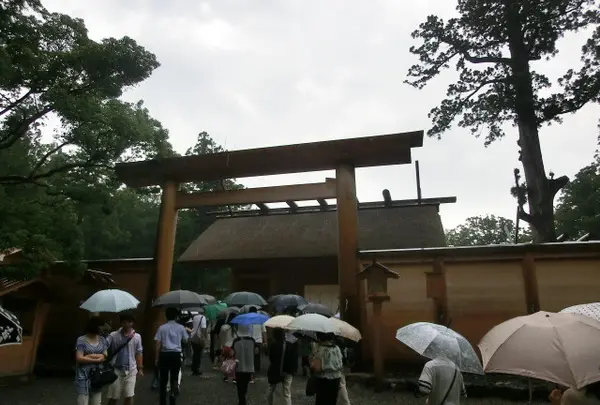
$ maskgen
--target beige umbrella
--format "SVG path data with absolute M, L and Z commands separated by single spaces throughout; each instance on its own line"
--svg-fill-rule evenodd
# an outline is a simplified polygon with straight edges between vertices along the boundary
M 594 382 L 600 381 L 600 351 L 598 347 L 600 340 L 600 322 L 582 315 L 565 313 L 553 313 L 541 311 L 531 315 L 513 318 L 495 327 L 486 334 L 479 344 L 485 372 L 511 374 L 544 380 L 579 389 Z
M 329 322 L 333 323 L 334 327 L 336 328 L 335 335 L 357 342 L 361 340 L 362 338 L 360 331 L 351 325 L 344 321 L 334 318 L 329 318 Z
M 291 316 L 285 315 L 279 315 L 271 318 L 264 323 L 265 328 L 266 327 L 273 328 L 286 328 L 290 322 L 294 320 L 295 318 Z

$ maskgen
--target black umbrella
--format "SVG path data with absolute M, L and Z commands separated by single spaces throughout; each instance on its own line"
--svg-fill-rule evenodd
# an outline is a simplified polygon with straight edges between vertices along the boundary
M 4 308 L 0 307 L 0 346 L 15 344 L 22 344 L 22 328 L 18 319 L 14 314 Z
M 270 296 L 267 300 L 268 304 L 272 304 L 272 302 L 276 300 L 279 297 L 285 294 L 277 294 L 279 295 Z
M 303 297 L 298 295 L 290 294 L 284 295 L 279 295 L 274 298 L 270 303 L 271 306 L 274 307 L 277 312 L 282 312 L 285 310 L 292 308 L 297 308 L 308 304 L 307 300 Z
M 298 308 L 303 314 L 307 314 L 312 313 L 319 314 L 327 317 L 331 317 L 334 315 L 332 311 L 326 306 L 322 304 L 318 303 L 308 303 L 307 305 L 303 305 Z
M 157 298 L 153 304 L 153 307 L 169 307 L 182 308 L 203 306 L 208 304 L 207 300 L 200 295 L 194 292 L 186 290 L 177 290 L 175 291 L 171 291 Z
M 243 291 L 241 292 L 235 292 L 227 296 L 223 301 L 229 306 L 236 306 L 241 307 L 245 305 L 265 306 L 267 303 L 263 297 L 258 294 L 250 292 Z

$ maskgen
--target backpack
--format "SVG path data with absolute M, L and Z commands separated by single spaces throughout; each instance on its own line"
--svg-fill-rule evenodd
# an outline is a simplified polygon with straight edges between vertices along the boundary
M 200 321 L 197 328 L 196 329 L 192 331 L 191 342 L 196 345 L 204 345 L 205 341 L 205 338 L 202 332 L 201 323 L 202 325 L 202 318 L 204 318 L 204 315 L 198 315 L 201 316 Z

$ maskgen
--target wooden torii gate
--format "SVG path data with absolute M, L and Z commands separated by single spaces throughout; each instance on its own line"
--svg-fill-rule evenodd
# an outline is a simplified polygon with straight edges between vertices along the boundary
M 357 262 L 358 246 L 358 226 L 355 168 L 411 163 L 411 148 L 423 146 L 423 131 L 393 134 L 253 149 L 230 151 L 213 154 L 176 157 L 118 164 L 115 169 L 119 179 L 130 187 L 160 186 L 162 191 L 155 260 L 155 269 L 151 285 L 155 285 L 155 297 L 170 291 L 177 215 L 179 209 L 203 206 L 218 206 L 255 204 L 260 206 L 266 203 L 333 199 L 337 199 L 338 237 L 338 268 L 340 308 L 341 318 L 359 328 L 361 317 L 360 292 L 357 274 L 360 270 Z M 321 183 L 292 185 L 196 193 L 185 193 L 178 190 L 181 183 L 207 181 L 316 171 L 335 170 L 337 178 Z M 154 311 L 152 327 L 156 327 L 160 321 L 159 312 Z

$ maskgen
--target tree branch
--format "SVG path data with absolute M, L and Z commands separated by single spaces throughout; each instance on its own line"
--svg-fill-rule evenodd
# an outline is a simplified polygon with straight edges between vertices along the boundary
M 13 108 L 17 106 L 27 98 L 33 93 L 33 90 L 29 90 L 26 94 L 14 101 L 10 102 L 9 103 L 6 107 L 1 110 L 0 111 L 0 116 L 1 116 L 13 109 Z
M 0 139 L 0 149 L 7 149 L 14 145 L 18 140 L 24 136 L 26 132 L 30 125 L 47 114 L 53 111 L 53 107 L 48 106 L 43 109 L 39 111 L 35 114 L 24 120 L 19 124 L 17 128 L 13 130 L 9 130 L 8 135 Z

